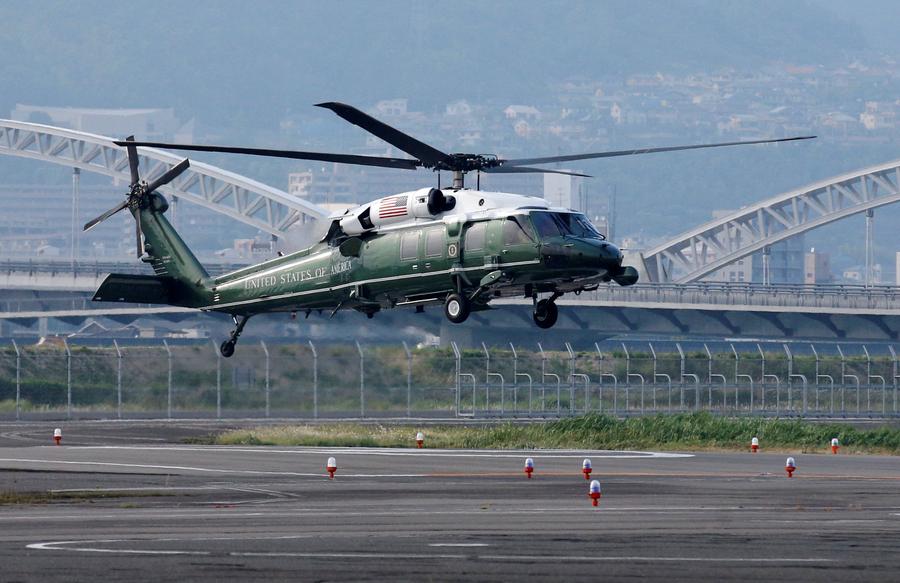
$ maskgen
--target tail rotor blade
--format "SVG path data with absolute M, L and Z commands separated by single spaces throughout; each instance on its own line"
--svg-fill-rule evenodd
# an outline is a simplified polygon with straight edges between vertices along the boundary
M 158 188 L 167 184 L 173 180 L 186 170 L 187 170 L 190 165 L 189 159 L 184 159 L 183 161 L 170 169 L 161 176 L 152 182 L 146 189 L 146 194 L 154 191 Z
M 128 198 L 126 200 L 92 220 L 85 224 L 83 230 L 86 232 L 98 224 L 104 221 L 113 215 L 124 209 L 128 206 Z
M 135 219 L 137 251 L 137 257 L 140 258 L 143 254 L 142 233 L 141 216 L 141 212 L 139 208 L 135 211 Z
M 136 145 L 126 145 L 126 148 L 130 171 L 131 181 L 131 185 L 137 184 L 140 179 L 138 170 L 139 162 Z M 134 135 L 126 137 L 126 142 L 134 142 Z

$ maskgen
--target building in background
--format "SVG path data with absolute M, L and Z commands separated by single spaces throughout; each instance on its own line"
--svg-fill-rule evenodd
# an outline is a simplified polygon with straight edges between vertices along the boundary
M 895 284 L 900 286 L 900 252 L 895 252 Z
M 804 255 L 804 284 L 810 284 L 831 283 L 834 279 L 831 269 L 830 262 L 830 257 L 827 253 L 817 252 L 812 247 L 809 252 Z

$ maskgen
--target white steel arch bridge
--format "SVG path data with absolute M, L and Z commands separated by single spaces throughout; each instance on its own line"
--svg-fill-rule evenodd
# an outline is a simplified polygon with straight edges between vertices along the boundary
M 688 283 L 697 281 L 731 263 L 761 250 L 770 245 L 840 219 L 900 201 L 900 159 L 884 164 L 830 178 L 799 189 L 793 190 L 742 208 L 725 216 L 694 228 L 646 252 L 642 257 L 647 276 L 644 280 L 653 283 Z
M 190 168 L 173 181 L 160 189 L 164 193 L 218 212 L 275 236 L 282 236 L 293 226 L 314 221 L 327 216 L 326 211 L 311 203 L 259 182 L 205 163 L 192 161 Z M 130 180 L 129 166 L 125 149 L 114 144 L 112 138 L 88 133 L 39 124 L 0 119 L 0 154 L 22 157 L 54 163 L 116 178 L 128 184 Z M 151 182 L 184 158 L 161 150 L 149 148 L 138 148 L 143 180 Z

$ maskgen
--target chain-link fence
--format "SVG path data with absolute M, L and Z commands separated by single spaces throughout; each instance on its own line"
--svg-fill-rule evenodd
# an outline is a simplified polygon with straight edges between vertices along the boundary
M 665 342 L 596 343 L 590 351 L 575 351 L 570 344 L 552 351 L 541 345 L 461 349 L 454 343 L 448 348 L 387 345 L 243 342 L 232 358 L 223 359 L 212 342 L 167 341 L 141 344 L 76 345 L 64 342 L 57 344 L 10 343 L 0 349 L 0 419 L 99 418 L 198 418 L 274 417 L 329 418 L 424 416 L 441 417 L 553 417 L 593 411 L 624 415 L 704 410 L 727 415 L 834 416 L 890 417 L 898 415 L 898 359 L 893 346 L 782 343 L 776 344 Z

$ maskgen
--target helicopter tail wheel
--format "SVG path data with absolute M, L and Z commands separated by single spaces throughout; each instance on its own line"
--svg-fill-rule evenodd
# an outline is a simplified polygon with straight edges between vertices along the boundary
M 461 323 L 466 320 L 470 312 L 470 306 L 468 300 L 462 295 L 456 293 L 452 293 L 447 297 L 444 308 L 445 315 L 450 322 L 457 323 Z
M 557 322 L 558 316 L 558 308 L 555 302 L 544 299 L 539 301 L 535 307 L 533 314 L 534 321 L 539 328 L 545 329 L 549 329 Z

